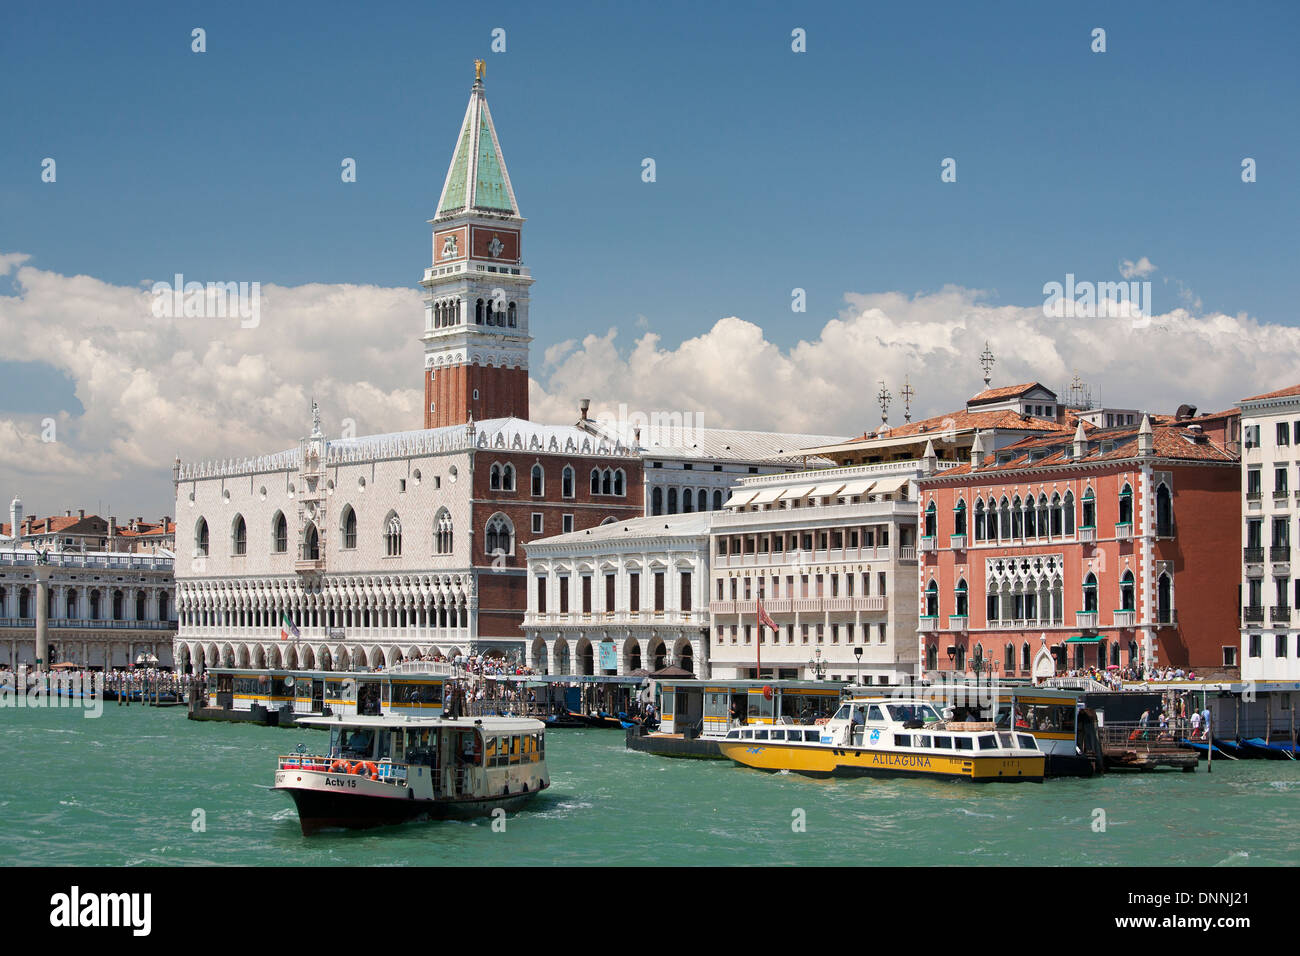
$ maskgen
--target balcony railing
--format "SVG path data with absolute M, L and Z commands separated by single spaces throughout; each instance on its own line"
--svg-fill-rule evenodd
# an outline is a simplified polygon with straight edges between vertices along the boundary
M 1260 501 L 1262 497 L 1262 492 L 1258 490 L 1246 491 L 1246 499 L 1251 502 Z
M 1276 622 L 1288 622 L 1291 617 L 1291 610 L 1290 606 L 1280 605 L 1274 605 L 1271 609 L 1271 621 Z
M 1083 630 L 1095 630 L 1098 625 L 1098 613 L 1095 611 L 1078 611 L 1076 614 L 1076 626 Z
M 1274 491 L 1272 496 L 1274 501 L 1285 501 L 1288 499 L 1290 492 L 1286 489 L 1279 489 Z
M 1248 605 L 1243 608 L 1242 617 L 1245 622 L 1253 622 L 1262 623 L 1264 619 L 1264 607 L 1261 605 Z
M 1178 622 L 1176 609 L 1170 608 L 1158 608 L 1156 612 L 1156 621 L 1159 626 L 1176 626 Z
M 918 630 L 922 632 L 934 632 L 939 630 L 939 618 L 930 616 L 923 616 L 919 618 L 918 626 Z
M 1133 536 L 1133 527 L 1131 522 L 1122 522 L 1115 525 L 1115 538 L 1118 540 L 1132 540 Z
M 1095 527 L 1079 527 L 1077 531 L 1078 539 L 1082 543 L 1095 544 L 1096 538 L 1096 531 Z
M 1291 550 L 1289 545 L 1274 545 L 1269 547 L 1269 558 L 1271 563 L 1289 562 Z
M 937 551 L 937 544 L 935 536 L 924 536 L 920 538 L 920 549 L 922 552 L 933 553 Z
M 1115 627 L 1124 628 L 1130 628 L 1135 626 L 1136 614 L 1136 610 L 1129 610 L 1117 609 L 1113 613 Z
M 917 559 L 915 547 L 904 546 L 900 548 L 899 559 L 902 562 L 916 562 Z
M 1246 564 L 1262 564 L 1264 560 L 1264 549 L 1261 547 L 1248 547 L 1243 549 L 1243 559 Z
M 950 539 L 950 545 L 953 550 L 958 551 L 964 551 L 966 548 L 967 536 L 964 534 L 953 534 Z
M 968 615 L 949 615 L 949 630 L 954 631 L 966 632 L 968 629 Z

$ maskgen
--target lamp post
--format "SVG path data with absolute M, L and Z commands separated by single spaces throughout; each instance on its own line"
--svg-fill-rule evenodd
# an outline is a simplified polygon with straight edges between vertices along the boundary
M 814 652 L 814 657 L 809 660 L 808 664 L 813 674 L 815 680 L 820 680 L 824 679 L 825 664 L 821 659 L 822 650 L 818 647 Z
M 857 673 L 856 680 L 856 685 L 861 686 L 860 673 L 860 664 L 863 653 L 863 648 L 860 646 L 855 646 L 853 650 L 856 660 Z

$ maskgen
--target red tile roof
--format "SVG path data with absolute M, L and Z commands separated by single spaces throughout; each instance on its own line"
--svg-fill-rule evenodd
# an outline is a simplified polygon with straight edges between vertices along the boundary
M 1295 385 L 1290 387 L 1267 393 L 1246 398 L 1240 401 L 1246 402 L 1300 395 L 1300 385 Z
M 1018 396 L 1026 393 L 1036 388 L 1040 388 L 1052 393 L 1052 390 L 1047 388 L 1040 383 L 1034 382 L 1024 384 L 988 389 L 968 400 L 967 405 L 984 404 L 1007 398 Z
M 868 433 L 844 443 L 863 442 L 887 438 L 927 437 L 948 431 L 983 430 L 996 429 L 1055 433 L 1065 431 L 1073 432 L 1075 425 L 1073 419 L 1068 426 L 1043 418 L 1027 417 L 1010 410 L 973 412 L 962 410 L 894 427 L 883 434 Z

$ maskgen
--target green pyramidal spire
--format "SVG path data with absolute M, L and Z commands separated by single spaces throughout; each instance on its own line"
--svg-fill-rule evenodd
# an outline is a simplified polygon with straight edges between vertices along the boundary
M 437 211 L 437 219 L 478 212 L 516 217 L 520 215 L 486 99 L 482 78 L 482 61 L 476 61 L 476 78 L 458 140 L 443 188 Z

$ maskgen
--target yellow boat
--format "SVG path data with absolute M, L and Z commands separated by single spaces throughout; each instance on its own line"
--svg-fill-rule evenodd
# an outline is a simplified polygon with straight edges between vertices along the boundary
M 997 729 L 992 722 L 947 722 L 930 703 L 917 699 L 867 698 L 846 701 L 824 725 L 793 724 L 731 728 L 717 744 L 723 755 L 744 766 L 770 771 L 787 771 L 815 777 L 850 776 L 912 776 L 992 782 L 1042 782 L 1046 757 L 1031 734 Z

